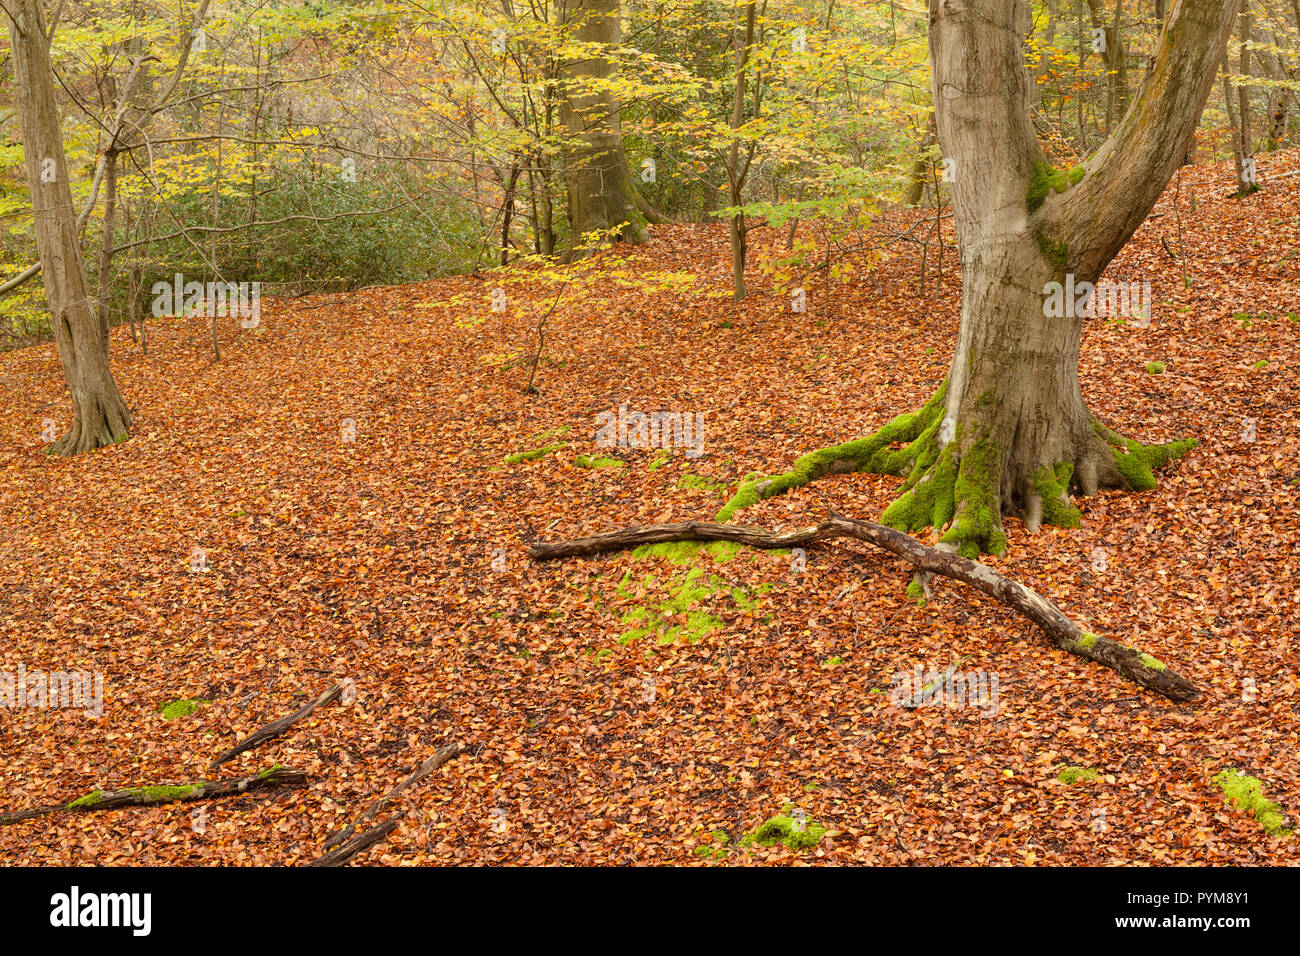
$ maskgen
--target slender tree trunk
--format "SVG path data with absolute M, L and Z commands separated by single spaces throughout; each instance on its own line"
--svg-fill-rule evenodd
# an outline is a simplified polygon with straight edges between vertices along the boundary
M 1239 130 L 1241 151 L 1244 158 L 1253 157 L 1250 98 L 1250 87 L 1244 83 L 1238 89 Z M 1239 38 L 1242 44 L 1240 54 L 1240 72 L 1243 77 L 1249 77 L 1251 73 L 1251 57 L 1249 47 L 1252 31 L 1252 17 L 1249 0 L 1244 0 L 1239 18 Z
M 920 145 L 918 155 L 911 172 L 909 188 L 904 198 L 904 205 L 911 206 L 919 205 L 924 195 L 925 188 L 930 179 L 930 171 L 934 164 L 929 154 L 936 140 L 934 113 L 931 110 L 927 123 L 927 131 L 925 137 Z
M 1270 95 L 1269 104 L 1269 130 L 1265 147 L 1270 151 L 1278 149 L 1286 132 L 1288 112 L 1290 101 L 1294 99 L 1294 94 L 1286 86 L 1275 89 Z M 1274 79 L 1284 83 L 1294 80 L 1288 74 L 1281 60 L 1276 53 L 1270 52 L 1269 57 L 1270 70 Z M 1275 47 L 1282 48 L 1281 39 L 1274 32 L 1273 41 Z
M 504 180 L 504 194 L 502 212 L 500 263 L 503 267 L 509 264 L 512 225 L 515 207 L 518 180 L 521 173 L 520 160 L 515 159 L 511 163 L 508 176 Z
M 1127 108 L 1128 89 L 1127 70 L 1127 53 L 1123 44 L 1122 23 L 1123 0 L 1116 0 L 1116 8 L 1111 31 L 1112 41 L 1108 48 L 1111 71 L 1107 105 L 1107 132 L 1113 129 L 1114 119 Z
M 614 72 L 614 64 L 604 52 L 618 47 L 621 41 L 619 0 L 565 0 L 560 8 L 562 23 L 578 23 L 574 38 L 591 49 L 565 65 L 561 73 L 565 80 L 560 116 L 569 217 L 574 250 L 580 252 L 583 233 L 621 228 L 618 238 L 625 242 L 638 243 L 647 239 L 643 218 L 636 209 L 634 188 L 624 152 L 618 99 L 603 85 Z
M 757 12 L 757 3 L 752 0 L 746 4 L 746 14 L 743 35 L 736 38 L 736 85 L 730 126 L 736 131 L 744 122 L 747 93 L 747 77 L 750 54 L 755 40 Z M 729 216 L 729 231 L 733 271 L 733 298 L 739 301 L 747 296 L 744 271 L 747 254 L 747 226 L 744 213 L 738 209 Z M 726 161 L 729 206 L 740 207 L 744 201 L 744 188 L 754 153 L 753 143 L 742 160 L 742 141 L 736 136 L 730 143 Z
M 1239 196 L 1247 195 L 1250 188 L 1245 172 L 1245 162 L 1246 156 L 1242 149 L 1242 137 L 1240 131 L 1240 123 L 1226 62 L 1221 78 L 1225 109 L 1229 122 L 1230 134 L 1230 142 L 1233 154 Z
M 110 370 L 89 289 L 79 242 L 55 93 L 55 83 L 47 39 L 47 31 L 40 0 L 11 0 L 8 6 L 13 16 L 7 19 L 22 124 L 35 234 L 56 344 L 72 400 L 73 418 L 71 430 L 51 446 L 52 452 L 68 456 L 101 447 L 128 437 L 131 421 L 129 411 Z
M 112 150 L 105 156 L 104 177 L 105 201 L 102 230 L 103 234 L 99 260 L 98 318 L 104 361 L 108 361 L 110 352 L 111 325 L 109 307 L 109 302 L 112 285 L 112 264 L 115 247 L 115 231 L 117 188 L 117 152 Z
M 1115 117 L 1126 108 L 1127 88 L 1126 54 L 1122 43 L 1121 24 L 1123 0 L 1117 0 L 1113 18 L 1108 26 L 1105 17 L 1105 8 L 1103 0 L 1087 0 L 1094 29 L 1102 32 L 1105 45 L 1102 56 L 1107 72 L 1105 128 L 1107 135 L 1113 130 Z
M 1047 20 L 1043 37 L 1039 60 L 1036 70 L 1036 83 L 1032 90 L 1032 101 L 1036 107 L 1042 104 L 1043 86 L 1051 76 L 1050 48 L 1054 46 L 1057 25 L 1058 7 L 1058 0 L 1047 0 L 1046 6 Z

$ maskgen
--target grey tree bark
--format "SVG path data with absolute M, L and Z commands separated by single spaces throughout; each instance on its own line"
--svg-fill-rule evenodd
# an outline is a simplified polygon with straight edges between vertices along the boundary
M 1147 447 L 1122 437 L 1095 419 L 1083 399 L 1077 374 L 1083 317 L 1075 310 L 1050 318 L 1044 306 L 1048 282 L 1095 282 L 1149 213 L 1180 162 L 1211 89 L 1240 0 L 1178 0 L 1155 52 L 1154 63 L 1116 130 L 1083 165 L 1066 173 L 1049 168 L 1032 127 L 1017 0 L 930 0 L 930 54 L 936 121 L 944 155 L 954 161 L 951 191 L 963 273 L 962 316 L 956 349 L 942 393 L 892 438 L 913 441 L 904 454 L 890 455 L 891 467 L 908 476 L 902 497 L 886 510 L 883 522 L 908 530 L 948 525 L 945 543 L 972 553 L 1003 550 L 1002 514 L 1021 514 L 1032 531 L 1042 523 L 1077 524 L 1079 515 L 1069 493 L 1094 494 L 1099 487 L 1154 488 L 1153 470 L 1192 447 L 1194 440 Z
M 130 413 L 109 367 L 82 257 L 55 94 L 55 84 L 44 15 L 40 0 L 7 0 L 8 26 L 14 66 L 36 240 L 56 344 L 73 405 L 73 427 L 50 447 L 53 454 L 70 455 L 98 448 L 127 438 L 131 423 Z
M 624 151 L 618 99 L 604 84 L 614 74 L 615 64 L 605 52 L 619 47 L 621 40 L 619 0 L 567 0 L 559 5 L 561 23 L 576 24 L 574 39 L 590 46 L 587 54 L 563 65 L 564 91 L 560 106 L 563 164 L 568 197 L 568 212 L 574 250 L 580 253 L 583 233 L 615 229 L 626 222 L 618 236 L 621 241 L 638 244 L 647 238 L 643 217 L 636 209 L 636 195 Z

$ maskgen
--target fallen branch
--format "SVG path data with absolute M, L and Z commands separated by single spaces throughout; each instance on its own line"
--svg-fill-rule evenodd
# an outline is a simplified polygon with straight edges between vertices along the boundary
M 875 523 L 847 518 L 833 514 L 819 525 L 781 534 L 757 528 L 695 521 L 630 528 L 567 541 L 531 543 L 528 554 L 538 560 L 595 555 L 669 541 L 729 541 L 764 549 L 782 549 L 800 547 L 832 538 L 849 537 L 866 541 L 907 560 L 920 571 L 942 575 L 967 583 L 1023 615 L 1039 626 L 1058 649 L 1110 668 L 1138 684 L 1177 702 L 1197 699 L 1201 692 L 1192 682 L 1168 668 L 1157 659 L 1123 643 L 1083 631 L 1053 603 L 1030 588 L 1000 574 L 985 565 L 951 552 L 926 546 L 905 533 Z
M 209 765 L 209 769 L 213 769 L 237 755 L 281 735 L 294 724 L 310 715 L 318 708 L 334 700 L 342 693 L 343 685 L 339 683 L 294 713 L 278 719 L 264 726 L 213 760 Z
M 343 866 L 359 853 L 386 838 L 398 825 L 397 816 L 388 818 L 378 825 L 365 831 L 337 849 L 308 864 L 309 867 L 336 867 Z
M 439 749 L 402 782 L 376 801 L 354 822 L 330 835 L 323 845 L 328 852 L 308 866 L 340 866 L 361 851 L 379 841 L 397 825 L 397 818 L 393 817 L 351 839 L 359 826 L 375 818 L 379 812 L 389 806 L 404 792 L 449 761 L 459 753 L 459 745 L 454 743 Z
M 85 812 L 116 809 L 129 806 L 146 806 L 216 799 L 254 791 L 286 786 L 301 786 L 307 784 L 309 778 L 307 773 L 278 765 L 260 773 L 250 776 L 212 781 L 199 780 L 187 784 L 150 786 L 113 791 L 94 791 L 65 804 L 59 804 L 0 815 L 0 825 L 9 825 L 38 816 L 61 812 Z

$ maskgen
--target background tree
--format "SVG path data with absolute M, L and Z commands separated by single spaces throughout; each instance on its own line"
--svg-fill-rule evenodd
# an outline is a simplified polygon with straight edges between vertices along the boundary
M 4 0 L 12 51 L 36 244 L 57 348 L 72 401 L 73 421 L 70 430 L 53 444 L 51 452 L 70 456 L 128 438 L 132 418 L 110 369 L 90 292 L 81 251 L 59 112 L 55 98 L 55 80 L 49 52 L 50 38 L 40 0 Z
M 581 248 L 581 236 L 592 231 L 607 232 L 622 226 L 620 237 L 625 242 L 637 243 L 645 241 L 644 219 L 638 211 L 635 190 L 624 151 L 619 100 L 610 82 L 616 71 L 615 55 L 621 40 L 619 0 L 559 0 L 561 23 L 576 28 L 572 33 L 579 46 L 563 65 L 564 95 L 561 101 L 564 171 L 568 197 L 568 213 L 575 249 Z

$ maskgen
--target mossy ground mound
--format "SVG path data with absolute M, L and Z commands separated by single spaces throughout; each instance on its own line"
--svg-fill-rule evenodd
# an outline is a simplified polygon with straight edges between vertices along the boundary
M 1228 804 L 1251 814 L 1270 835 L 1278 837 L 1290 837 L 1294 831 L 1288 825 L 1287 816 L 1279 805 L 1267 799 L 1263 792 L 1262 782 L 1235 769 L 1226 769 L 1212 779 L 1223 793 Z
M 1066 766 L 1061 769 L 1057 777 L 1058 781 L 1064 784 L 1069 785 L 1101 779 L 1101 773 L 1093 768 L 1074 766 Z
M 741 845 L 746 846 L 755 845 L 769 847 L 780 844 L 790 849 L 802 851 L 818 846 L 828 830 L 822 825 L 809 819 L 795 815 L 792 808 L 782 814 L 771 818 L 763 823 L 753 833 L 741 839 Z
M 626 572 L 618 588 L 618 597 L 636 599 L 640 602 L 622 615 L 622 621 L 633 626 L 619 637 L 619 642 L 625 644 L 647 638 L 654 638 L 658 644 L 695 643 L 726 625 L 718 614 L 728 602 L 740 611 L 751 612 L 757 608 L 761 595 L 772 588 L 765 584 L 753 590 L 732 584 L 722 577 L 699 566 L 692 566 L 662 579 L 650 573 L 638 574 L 631 569 Z M 689 563 L 703 549 L 697 545 L 692 551 L 672 550 L 669 556 L 676 563 Z M 637 556 L 664 555 L 652 549 L 665 547 L 657 545 Z M 728 560 L 738 547 L 734 547 L 720 560 Z M 719 552 L 712 551 L 713 558 L 719 559 Z

